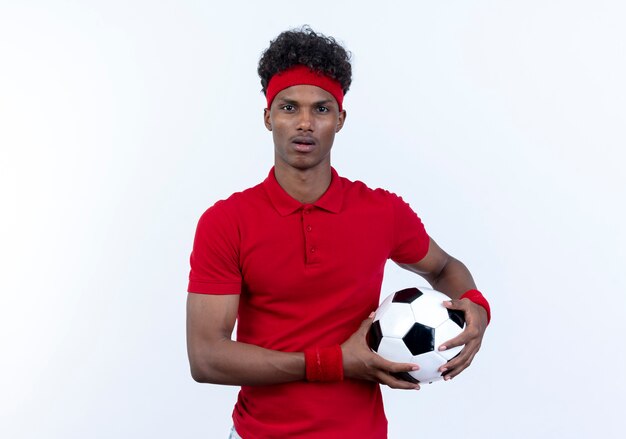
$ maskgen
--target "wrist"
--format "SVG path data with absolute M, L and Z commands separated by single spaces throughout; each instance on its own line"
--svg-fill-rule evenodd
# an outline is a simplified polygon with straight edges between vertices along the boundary
M 342 381 L 344 377 L 342 351 L 339 345 L 332 346 L 323 348 L 315 347 L 305 350 L 305 368 L 307 381 L 316 382 L 321 382 Z
M 490 306 L 487 300 L 482 294 L 481 292 L 476 289 L 472 289 L 465 292 L 460 298 L 461 299 L 465 298 L 478 305 L 482 307 L 486 311 L 487 319 L 487 323 L 488 325 L 491 319 L 491 315 Z

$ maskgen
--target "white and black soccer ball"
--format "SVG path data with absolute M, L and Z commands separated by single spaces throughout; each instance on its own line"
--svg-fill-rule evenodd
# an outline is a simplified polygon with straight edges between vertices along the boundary
M 461 333 L 466 325 L 463 312 L 446 309 L 441 302 L 451 299 L 443 293 L 430 289 L 421 287 L 404 289 L 390 295 L 384 300 L 376 311 L 373 323 L 370 328 L 367 339 L 371 349 L 390 361 L 417 364 L 420 370 L 395 374 L 398 378 L 417 383 L 431 383 L 442 378 L 439 368 L 461 351 L 462 346 L 448 349 L 444 351 L 437 351 L 440 345 Z

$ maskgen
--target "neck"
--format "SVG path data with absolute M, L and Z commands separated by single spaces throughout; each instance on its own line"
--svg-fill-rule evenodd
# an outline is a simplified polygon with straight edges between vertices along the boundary
M 330 184 L 332 175 L 330 166 L 311 169 L 301 170 L 289 167 L 283 167 L 276 164 L 274 172 L 277 181 L 282 188 L 293 198 L 304 204 L 309 204 L 318 200 L 326 191 Z

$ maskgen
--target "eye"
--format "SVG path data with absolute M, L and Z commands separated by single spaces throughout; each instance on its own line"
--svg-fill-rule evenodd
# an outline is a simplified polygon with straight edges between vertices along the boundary
M 295 110 L 295 107 L 293 105 L 289 104 L 286 104 L 280 107 L 282 108 L 280 109 L 290 112 Z
M 329 111 L 328 107 L 323 106 L 319 106 L 317 110 L 317 111 L 321 113 L 325 113 L 329 112 Z

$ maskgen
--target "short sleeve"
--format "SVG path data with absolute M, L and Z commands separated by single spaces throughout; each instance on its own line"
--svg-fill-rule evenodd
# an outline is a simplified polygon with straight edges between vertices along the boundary
M 399 196 L 391 194 L 391 198 L 393 209 L 393 240 L 392 251 L 390 257 L 394 262 L 410 264 L 418 262 L 425 257 L 428 251 L 430 239 L 420 218 L 406 202 Z
M 242 277 L 239 262 L 239 234 L 235 215 L 231 214 L 223 201 L 217 203 L 206 211 L 199 220 L 190 259 L 191 270 L 189 276 L 188 292 L 204 294 L 241 294 Z

